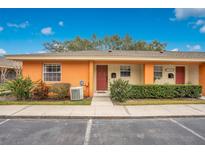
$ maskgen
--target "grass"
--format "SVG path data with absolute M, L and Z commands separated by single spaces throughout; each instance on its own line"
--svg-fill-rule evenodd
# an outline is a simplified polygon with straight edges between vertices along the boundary
M 62 101 L 58 100 L 60 101 L 40 101 L 42 100 L 38 101 L 0 101 L 0 105 L 90 105 L 91 103 L 91 98 L 88 98 L 90 99 L 86 99 L 77 101 L 64 100 Z
M 114 103 L 118 105 L 161 105 L 176 104 L 205 104 L 205 100 L 195 99 L 185 99 L 181 98 L 183 99 L 141 99 L 133 100 L 129 100 L 123 103 L 115 102 Z

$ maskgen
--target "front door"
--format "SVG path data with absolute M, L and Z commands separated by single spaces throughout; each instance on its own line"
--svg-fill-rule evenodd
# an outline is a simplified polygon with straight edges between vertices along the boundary
M 177 66 L 176 69 L 176 84 L 184 84 L 185 82 L 185 67 L 183 66 Z
M 108 88 L 108 66 L 106 65 L 97 65 L 97 77 L 96 75 L 97 79 L 97 90 L 100 91 L 106 91 Z

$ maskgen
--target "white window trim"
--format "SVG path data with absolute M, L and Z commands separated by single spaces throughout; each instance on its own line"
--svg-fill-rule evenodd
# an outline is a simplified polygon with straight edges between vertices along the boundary
M 121 64 L 120 67 L 120 73 L 119 71 L 120 78 L 130 78 L 132 74 L 132 70 L 131 65 Z M 129 66 L 130 68 L 130 76 L 121 76 L 121 66 Z
M 163 78 L 163 65 L 154 65 L 154 68 L 157 67 L 162 67 L 162 74 L 161 78 Z M 155 77 L 155 69 L 154 70 L 154 79 Z
M 53 83 L 62 82 L 62 72 L 63 72 L 62 69 L 62 64 L 60 63 L 43 63 L 42 66 L 42 81 L 48 83 Z M 61 74 L 60 77 L 60 81 L 45 81 L 44 78 L 44 65 L 46 65 L 46 64 L 50 65 L 48 64 L 60 65 L 61 71 L 59 73 Z

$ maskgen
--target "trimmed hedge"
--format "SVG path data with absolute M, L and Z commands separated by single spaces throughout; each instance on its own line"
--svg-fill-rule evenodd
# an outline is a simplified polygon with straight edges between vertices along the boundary
M 202 91 L 202 87 L 199 85 L 130 85 L 128 82 L 121 79 L 117 79 L 119 80 L 115 80 L 111 83 L 110 84 L 110 89 L 111 99 L 118 102 L 124 102 L 129 99 L 142 99 L 146 98 L 157 99 L 163 99 L 182 98 L 196 98 L 200 97 Z
M 129 98 L 132 99 L 139 99 L 146 98 L 159 99 L 180 98 L 196 98 L 200 97 L 202 91 L 202 87 L 199 85 L 131 85 L 131 89 L 129 92 Z
M 55 83 L 54 85 L 53 83 L 49 89 L 49 92 L 53 94 L 52 96 L 51 94 L 52 98 L 59 99 L 63 99 L 67 97 L 68 97 L 70 86 L 70 84 L 68 83 Z

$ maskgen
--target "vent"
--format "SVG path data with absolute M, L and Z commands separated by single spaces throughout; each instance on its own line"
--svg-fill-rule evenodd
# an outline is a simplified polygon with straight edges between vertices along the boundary
M 164 50 L 160 50 L 160 53 L 164 53 Z
M 71 87 L 70 90 L 70 94 L 71 100 L 82 100 L 83 98 L 83 87 Z

